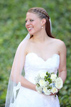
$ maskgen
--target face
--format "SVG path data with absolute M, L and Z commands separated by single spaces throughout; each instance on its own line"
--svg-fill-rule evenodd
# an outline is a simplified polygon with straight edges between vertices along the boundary
M 42 20 L 38 17 L 38 15 L 33 13 L 27 12 L 26 17 L 26 24 L 25 25 L 30 35 L 34 35 L 41 31 L 42 27 L 41 29 L 42 26 L 42 22 L 41 24 Z

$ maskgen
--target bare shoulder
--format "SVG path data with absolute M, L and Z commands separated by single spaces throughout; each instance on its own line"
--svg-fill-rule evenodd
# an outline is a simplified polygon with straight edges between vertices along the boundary
M 66 54 L 66 48 L 65 44 L 62 40 L 58 39 L 54 39 L 54 43 L 57 47 L 60 53 L 61 52 L 65 52 Z
M 62 40 L 58 39 L 54 39 L 54 42 L 57 46 L 62 47 L 66 47 L 64 42 Z

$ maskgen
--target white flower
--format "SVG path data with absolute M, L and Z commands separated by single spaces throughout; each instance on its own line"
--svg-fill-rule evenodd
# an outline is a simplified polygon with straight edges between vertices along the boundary
M 40 86 L 42 87 L 47 86 L 47 83 L 44 79 L 40 79 L 39 82 Z
M 53 87 L 51 90 L 51 91 L 53 94 L 58 92 L 57 88 Z
M 49 83 L 50 82 L 46 81 L 46 85 L 49 85 Z
M 63 82 L 61 78 L 59 77 L 58 77 L 55 82 L 55 86 L 59 89 L 61 89 L 63 86 Z
M 41 78 L 44 78 L 46 76 L 46 72 L 41 72 L 40 75 Z
M 48 87 L 45 87 L 44 86 L 43 91 L 45 94 L 46 95 L 50 95 L 51 93 L 51 91 L 46 88 Z
M 57 76 L 56 74 L 51 74 L 51 77 L 52 81 L 55 81 Z
M 47 91 L 47 87 L 44 87 L 43 90 L 44 93 L 48 92 Z
M 47 76 L 45 71 L 41 71 L 36 75 L 36 77 L 35 77 L 36 89 L 39 93 L 44 93 L 45 95 L 50 95 L 52 93 L 54 94 L 54 93 L 57 93 L 58 92 L 58 89 L 61 89 L 63 85 L 63 82 L 62 79 L 60 77 L 57 77 L 57 75 L 56 74 L 50 74 L 48 73 L 48 75 Z M 49 79 L 52 79 L 52 81 L 50 81 L 48 80 L 48 75 L 52 75 L 49 77 Z M 46 76 L 46 78 L 44 78 Z M 45 79 L 47 79 L 45 80 Z M 50 88 L 50 87 L 52 87 Z M 53 88 L 51 89 L 51 88 Z
M 42 88 L 41 87 L 37 87 L 36 85 L 36 90 L 40 93 L 42 93 Z
M 34 81 L 35 79 L 35 83 L 36 85 L 39 81 L 40 77 L 40 73 L 39 73 L 35 76 Z
M 36 85 L 39 81 L 39 78 L 35 77 L 34 81 L 35 79 L 35 83 Z

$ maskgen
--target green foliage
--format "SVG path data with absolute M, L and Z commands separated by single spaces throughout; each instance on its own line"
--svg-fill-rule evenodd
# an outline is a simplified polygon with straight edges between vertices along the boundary
M 67 49 L 67 78 L 65 82 L 64 86 L 59 92 L 59 98 L 61 106 L 62 107 L 70 107 L 71 103 L 71 84 L 70 86 L 71 80 L 70 74 L 71 70 L 71 62 L 70 64 L 71 58 L 71 34 L 70 36 L 71 30 L 71 11 L 71 0 L 40 0 L 21 0 L 0 0 L 0 107 L 4 107 L 5 100 L 7 87 L 8 83 L 8 81 L 10 73 L 13 60 L 17 47 L 19 44 L 23 39 L 27 33 L 27 31 L 25 27 L 25 18 L 27 10 L 32 7 L 42 7 L 46 9 L 48 13 L 52 20 L 53 35 L 56 35 L 56 38 L 58 38 L 64 41 L 66 45 Z

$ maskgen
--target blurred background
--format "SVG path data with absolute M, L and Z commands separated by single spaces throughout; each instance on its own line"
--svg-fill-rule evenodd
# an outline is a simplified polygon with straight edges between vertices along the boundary
M 0 107 L 4 107 L 7 88 L 9 76 L 10 74 L 11 68 L 13 61 L 16 50 L 20 42 L 23 40 L 27 33 L 27 31 L 25 27 L 25 20 L 26 12 L 27 12 L 29 8 L 34 7 L 41 7 L 45 8 L 47 12 L 51 18 L 52 22 L 52 33 L 56 38 L 60 39 L 65 42 L 65 44 L 67 48 L 67 78 L 64 84 L 64 86 L 59 92 L 59 98 L 61 107 L 71 107 L 71 0 L 0 0 Z

